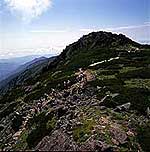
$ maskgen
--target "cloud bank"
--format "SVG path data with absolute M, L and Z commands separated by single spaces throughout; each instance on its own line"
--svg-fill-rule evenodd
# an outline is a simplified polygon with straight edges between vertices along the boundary
M 86 32 L 101 31 L 115 31 L 128 30 L 143 29 L 145 29 L 150 28 L 150 22 L 146 22 L 142 25 L 138 25 L 128 26 L 116 27 L 112 28 L 108 28 L 98 29 L 99 28 L 95 29 L 89 29 L 91 28 L 87 29 L 89 28 L 80 29 L 81 32 Z
M 32 19 L 37 17 L 41 15 L 50 7 L 51 7 L 52 3 L 52 0 L 4 0 L 4 1 L 12 13 L 16 13 L 19 14 L 24 21 L 31 21 Z

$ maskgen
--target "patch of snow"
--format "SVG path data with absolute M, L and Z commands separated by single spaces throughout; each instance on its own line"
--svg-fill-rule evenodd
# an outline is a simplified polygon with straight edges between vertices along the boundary
M 108 60 L 102 60 L 104 61 L 94 63 L 88 66 L 92 67 L 97 65 L 100 64 L 107 62 L 108 62 L 119 59 L 121 57 L 114 57 L 116 58 L 111 58 Z

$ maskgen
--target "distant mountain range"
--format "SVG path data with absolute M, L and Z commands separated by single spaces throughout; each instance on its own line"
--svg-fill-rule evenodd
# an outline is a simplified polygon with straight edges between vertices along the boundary
M 47 58 L 45 57 L 38 57 L 40 58 L 35 58 L 32 60 L 26 63 L 21 65 L 17 68 L 13 70 L 8 74 L 7 73 L 7 77 L 5 76 L 6 78 L 1 81 L 0 82 L 0 89 L 2 89 L 4 92 L 14 86 L 20 83 L 22 83 L 27 79 L 31 78 L 41 72 L 41 71 L 44 67 L 48 65 L 48 63 L 54 60 L 56 58 L 54 57 Z M 29 59 L 33 58 L 33 56 L 29 56 L 26 58 L 27 57 L 18 58 L 17 57 L 18 61 L 14 59 L 11 59 L 17 62 L 16 63 L 20 63 L 27 61 L 27 59 Z M 11 63 L 12 62 L 8 63 L 9 66 L 9 63 L 11 68 Z M 1 88 L 3 88 L 4 86 L 4 89 Z M 17 64 L 15 65 L 19 65 Z M 14 62 L 13 63 L 15 64 Z
M 26 64 L 26 63 L 31 61 L 35 59 L 35 58 L 39 58 L 41 56 L 37 55 L 33 55 L 29 56 L 19 57 L 7 59 L 0 59 L 0 81 L 4 80 L 5 79 L 9 76 L 12 75 L 13 71 L 16 70 L 18 70 L 16 69 L 20 67 L 19 66 Z M 46 57 L 50 57 L 54 55 L 52 55 L 48 54 L 50 55 L 43 55 Z

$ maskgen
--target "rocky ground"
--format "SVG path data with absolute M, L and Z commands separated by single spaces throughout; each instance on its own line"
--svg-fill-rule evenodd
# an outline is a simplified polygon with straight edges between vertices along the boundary
M 40 100 L 35 101 L 31 104 L 27 104 L 23 102 L 19 103 L 22 106 L 18 106 L 15 111 L 5 118 L 2 119 L 0 123 L 3 128 L 0 134 L 1 138 L 1 141 L 3 145 L 1 150 L 23 150 L 28 149 L 46 151 L 60 150 L 67 151 L 65 150 L 94 151 L 96 150 L 101 151 L 131 151 L 135 150 L 138 151 L 142 151 L 139 143 L 136 138 L 137 133 L 136 131 L 136 127 L 134 123 L 143 123 L 143 121 L 149 122 L 148 116 L 142 116 L 140 117 L 136 116 L 134 111 L 129 111 L 130 107 L 130 103 L 123 104 L 114 108 L 108 108 L 105 106 L 103 104 L 107 98 L 114 98 L 119 95 L 118 92 L 112 93 L 107 91 L 105 96 L 99 100 L 96 95 L 96 94 L 101 92 L 104 88 L 97 86 L 97 88 L 90 86 L 88 82 L 95 80 L 95 75 L 89 74 L 86 70 L 87 76 L 87 82 L 85 83 L 77 82 L 60 91 L 53 89 L 49 94 L 45 94 Z
M 136 43 L 123 35 L 119 35 L 106 32 L 94 32 L 81 38 L 76 42 L 70 45 L 51 63 L 42 69 L 40 73 L 31 78 L 27 73 L 22 73 L 20 82 L 21 84 L 16 83 L 16 79 L 9 82 L 10 90 L 3 95 L 0 95 L 0 151 L 7 151 L 11 150 L 16 151 L 34 150 L 47 151 L 106 151 L 121 151 L 126 152 L 130 151 L 141 152 L 143 151 L 148 152 L 150 151 L 150 67 L 150 46 Z M 84 74 L 84 79 L 80 79 L 81 73 Z M 32 72 L 37 69 L 28 69 Z

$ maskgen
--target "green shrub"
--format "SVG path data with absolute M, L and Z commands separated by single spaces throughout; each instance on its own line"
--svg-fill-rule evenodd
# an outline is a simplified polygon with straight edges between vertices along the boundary
M 13 148 L 14 151 L 22 151 L 26 150 L 28 145 L 26 141 L 26 140 L 28 136 L 28 131 L 26 130 L 24 131 L 23 131 L 18 141 L 14 147 Z
M 75 127 L 73 131 L 73 136 L 75 141 L 80 142 L 78 143 L 86 141 L 87 139 L 91 133 L 91 131 L 95 123 L 96 122 L 92 119 L 84 119 L 83 121 L 83 125 Z
M 129 102 L 131 103 L 131 109 L 137 110 L 140 113 L 145 114 L 147 107 L 149 107 L 150 106 L 150 102 L 149 97 L 150 91 L 148 89 L 138 88 L 124 88 L 119 96 L 118 96 L 114 98 L 113 102 L 116 106 L 119 105 Z
M 27 138 L 27 142 L 30 149 L 31 148 L 35 147 L 38 143 L 38 142 L 42 140 L 42 138 L 46 136 L 47 135 L 49 135 L 55 126 L 56 122 L 56 118 L 54 117 L 52 113 L 51 113 L 48 115 L 46 115 L 46 112 L 43 112 L 38 115 L 34 117 L 32 121 L 30 121 L 30 125 L 34 126 L 34 128 L 29 134 Z
M 150 123 L 149 125 L 141 126 L 139 126 L 137 130 L 138 134 L 137 137 L 140 144 L 142 148 L 145 152 L 149 152 L 150 150 Z
M 118 77 L 122 79 L 129 79 L 133 78 L 144 79 L 150 79 L 150 68 L 138 68 L 140 69 L 130 71 L 129 69 L 129 71 L 118 74 Z

